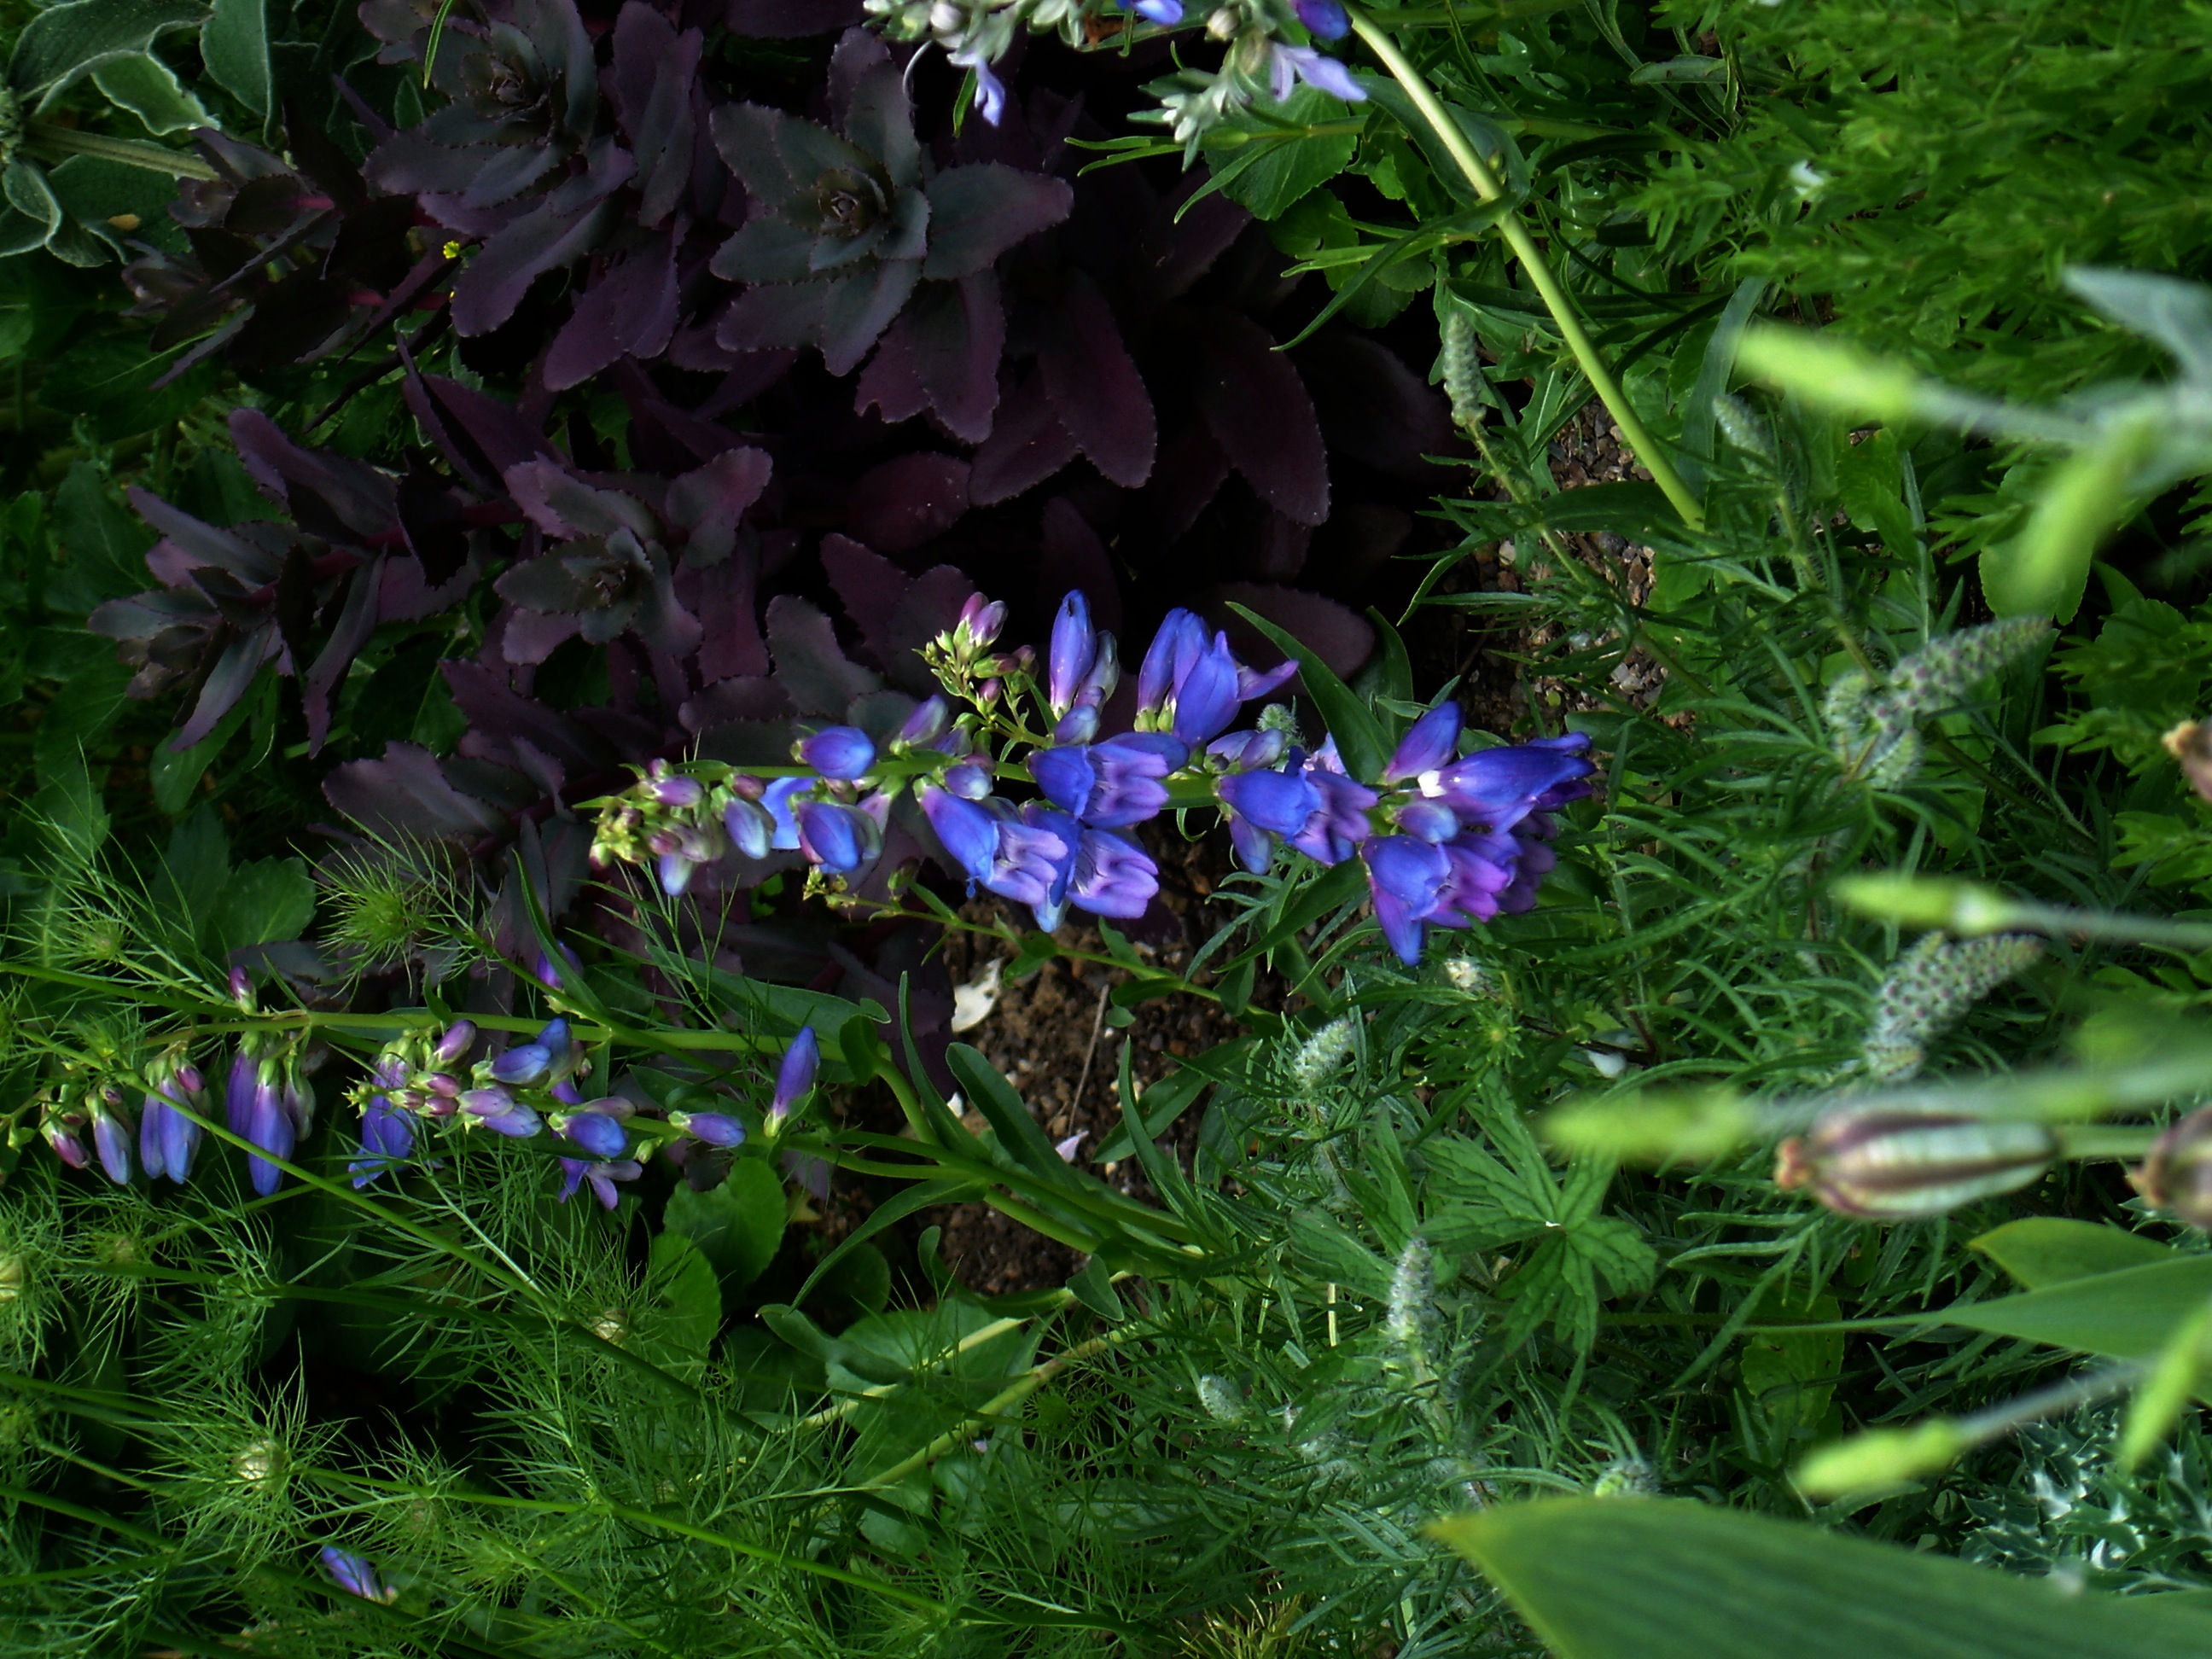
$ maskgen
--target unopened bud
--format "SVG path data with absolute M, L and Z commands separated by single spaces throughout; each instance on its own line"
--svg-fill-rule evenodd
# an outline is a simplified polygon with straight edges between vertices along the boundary
M 2200 797 L 2212 802 L 2212 721 L 2190 721 L 2175 726 L 2162 737 L 2163 746 L 2178 763 L 2186 781 Z
M 2203 1230 L 2212 1230 L 2212 1106 L 2190 1113 L 2167 1127 L 2154 1143 L 2143 1166 L 2130 1174 L 2130 1181 L 2145 1200 L 2187 1224 Z
M 1873 1220 L 1905 1220 L 1937 1216 L 1980 1199 L 2014 1190 L 2038 1180 L 2058 1154 L 2058 1142 L 2049 1127 L 2036 1122 L 1985 1119 L 1956 1114 L 1849 1109 L 1825 1117 L 1806 1137 L 1789 1139 L 1779 1147 L 1774 1182 L 1784 1189 L 1807 1188 L 1820 1203 L 1841 1213 Z

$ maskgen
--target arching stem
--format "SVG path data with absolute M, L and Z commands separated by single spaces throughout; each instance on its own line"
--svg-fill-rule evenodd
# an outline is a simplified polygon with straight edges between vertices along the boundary
M 1664 456 L 1584 329 L 1568 294 L 1550 267 L 1531 233 L 1517 216 L 1507 216 L 1499 222 L 1499 232 L 1542 299 L 1586 379 L 1613 418 L 1627 444 L 1690 528 L 1702 526 L 1701 504 Z M 1353 29 L 1408 94 L 1482 201 L 1492 202 L 1504 194 L 1498 179 L 1391 35 L 1359 11 L 1348 8 Z

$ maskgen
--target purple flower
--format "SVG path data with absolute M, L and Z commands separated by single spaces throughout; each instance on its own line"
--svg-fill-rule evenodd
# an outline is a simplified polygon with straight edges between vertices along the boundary
M 1522 914 L 1534 908 L 1542 878 L 1557 866 L 1557 854 L 1547 843 L 1558 828 L 1549 817 L 1540 812 L 1527 817 L 1507 837 L 1517 849 L 1513 882 L 1498 895 L 1499 909 L 1507 914 Z
M 1235 716 L 1242 702 L 1238 695 L 1239 667 L 1232 653 L 1225 634 L 1217 634 L 1210 647 L 1200 655 L 1176 685 L 1171 732 L 1179 741 L 1195 749 L 1220 734 Z
M 1020 882 L 1022 894 L 1008 891 L 1004 895 L 1030 905 L 1040 931 L 1053 932 L 1064 916 L 1083 830 L 1073 817 L 1048 805 L 1031 801 L 1022 807 L 1018 821 L 1003 822 L 1001 829 L 1001 858 L 1004 861 L 1010 842 L 1021 847 Z M 1016 842 L 1017 831 L 1026 832 Z M 1037 896 L 1027 896 L 1034 888 Z
M 1349 31 L 1349 20 L 1342 6 L 1335 0 L 1293 0 L 1293 8 L 1301 23 L 1316 38 L 1332 41 L 1343 38 Z
M 690 1114 L 679 1111 L 670 1114 L 668 1121 L 672 1127 L 712 1146 L 727 1148 L 742 1145 L 747 1138 L 744 1125 L 736 1117 L 719 1113 Z
M 1420 840 L 1436 843 L 1449 841 L 1460 832 L 1462 826 L 1456 815 L 1441 802 L 1417 798 L 1400 803 L 1391 812 L 1392 821 L 1401 830 Z
M 1169 702 L 1207 647 L 1207 635 L 1202 621 L 1188 609 L 1177 608 L 1170 611 L 1156 633 L 1139 668 L 1138 687 L 1139 712 L 1157 726 L 1158 715 L 1168 711 Z
M 606 1160 L 558 1159 L 564 1176 L 557 1198 L 563 1203 L 574 1195 L 581 1183 L 588 1182 L 602 1206 L 611 1212 L 621 1200 L 614 1183 L 636 1181 L 642 1173 L 642 1164 L 633 1159 Z
M 450 1065 L 464 1058 L 476 1041 L 477 1030 L 472 1022 L 464 1019 L 456 1022 L 443 1033 L 432 1050 L 432 1061 L 440 1066 Z
M 856 808 L 836 803 L 807 800 L 797 806 L 801 849 L 810 860 L 833 875 L 847 875 L 874 858 L 881 845 L 880 830 L 870 815 Z
M 1408 965 L 1419 962 L 1425 921 L 1437 908 L 1452 871 L 1451 861 L 1442 848 L 1403 836 L 1370 838 L 1360 849 L 1369 873 L 1375 916 L 1389 945 Z
M 1053 729 L 1055 741 L 1064 744 L 1085 744 L 1096 736 L 1104 704 L 1119 684 L 1120 672 L 1115 640 L 1110 633 L 1099 632 L 1090 666 L 1075 687 L 1071 702 Z
M 1085 823 L 1103 828 L 1127 827 L 1150 819 L 1165 807 L 1170 795 L 1161 781 L 1187 757 L 1180 744 L 1161 734 L 1133 734 L 1085 747 L 1063 747 L 1036 751 L 1029 761 L 1032 775 L 1049 799 Z
M 980 801 L 990 794 L 994 781 L 991 763 L 987 757 L 963 760 L 948 768 L 940 780 L 943 787 L 952 794 L 970 801 Z
M 1456 702 L 1447 701 L 1423 714 L 1407 732 L 1383 769 L 1380 782 L 1398 783 L 1437 770 L 1454 759 L 1462 724 L 1461 713 Z
M 1271 94 L 1278 103 L 1287 100 L 1300 80 L 1324 93 L 1347 102 L 1364 101 L 1367 95 L 1343 64 L 1310 47 L 1296 47 L 1278 43 L 1273 46 L 1270 69 Z
M 332 1545 L 324 1547 L 319 1553 L 322 1565 L 341 1588 L 358 1598 L 387 1604 L 394 1599 L 397 1592 L 384 1585 L 368 1558 Z
M 550 1121 L 554 1131 L 600 1159 L 617 1158 L 627 1148 L 628 1138 L 623 1125 L 613 1117 L 596 1111 L 582 1111 L 559 1115 Z
M 1172 27 L 1181 23 L 1184 16 L 1184 9 L 1179 0 L 1133 0 L 1131 9 L 1146 20 L 1162 27 Z
M 283 1172 L 272 1159 L 289 1159 L 295 1147 L 299 1129 L 296 1118 L 271 1079 L 261 1079 L 254 1091 L 245 1138 L 270 1156 L 248 1155 L 250 1182 L 258 1194 L 264 1197 L 272 1194 L 281 1184 Z
M 997 846 L 989 873 L 982 884 L 988 890 L 1042 913 L 1061 902 L 1072 865 L 1077 827 L 1066 816 L 1031 805 L 1018 817 L 1010 815 L 999 819 Z
M 1048 659 L 1047 690 L 1048 703 L 1055 716 L 1065 715 L 1073 705 L 1078 688 L 1091 671 L 1097 653 L 1097 636 L 1091 621 L 1087 600 L 1079 590 L 1068 592 L 1056 613 L 1051 630 Z
M 894 735 L 893 744 L 921 748 L 933 744 L 947 731 L 951 722 L 951 706 L 941 694 L 933 694 L 915 708 Z
M 1323 807 L 1322 791 L 1303 772 L 1256 770 L 1233 774 L 1218 781 L 1216 790 L 1227 811 L 1231 844 L 1243 867 L 1255 873 L 1264 873 L 1273 863 L 1274 837 L 1298 835 Z
M 994 871 L 1000 842 L 1000 822 L 985 806 L 931 784 L 921 785 L 919 793 L 922 811 L 951 861 L 968 876 L 971 896 L 976 884 L 988 880 Z
M 754 860 L 768 857 L 777 827 L 775 821 L 761 805 L 739 796 L 733 796 L 724 809 L 724 825 L 732 842 L 743 855 Z
M 680 810 L 696 807 L 704 798 L 705 787 L 697 779 L 672 772 L 664 759 L 652 762 L 648 775 L 647 790 L 653 799 L 661 805 Z
M 544 1086 L 557 1083 L 573 1073 L 578 1058 L 567 1020 L 557 1017 L 549 1021 L 532 1042 L 510 1048 L 491 1063 L 490 1074 L 495 1083 L 519 1087 Z
M 372 1184 L 396 1163 L 406 1161 L 412 1156 L 415 1137 L 410 1115 L 395 1107 L 385 1095 L 373 1095 L 364 1110 L 361 1134 L 361 1148 L 363 1157 L 349 1164 L 348 1170 L 356 1190 Z
M 964 631 L 967 644 L 978 650 L 987 647 L 995 641 L 1007 618 L 1007 608 L 1002 601 L 987 600 L 980 592 L 969 596 L 963 605 L 956 625 L 956 633 Z
M 1226 771 L 1239 772 L 1275 768 L 1281 760 L 1288 746 L 1286 735 L 1278 729 L 1258 729 L 1229 733 L 1206 744 L 1206 755 Z
M 504 1088 L 494 1086 L 466 1091 L 459 1098 L 459 1109 L 474 1122 L 508 1138 L 525 1139 L 537 1134 L 541 1122 L 533 1109 L 514 1099 Z
M 1087 828 L 1081 832 L 1067 897 L 1079 908 L 1091 914 L 1122 919 L 1141 917 L 1158 889 L 1158 867 L 1154 860 L 1130 839 L 1108 830 Z
M 40 1133 L 58 1156 L 72 1169 L 85 1169 L 89 1162 L 89 1154 L 80 1135 L 85 1120 L 77 1113 L 44 1115 L 40 1124 Z
M 1532 811 L 1548 809 L 1589 793 L 1586 780 L 1595 769 L 1580 752 L 1589 741 L 1585 734 L 1573 733 L 1563 738 L 1482 750 L 1417 775 L 1421 793 L 1449 807 L 1463 823 L 1497 830 L 1510 830 Z
M 1006 100 L 1006 88 L 988 64 L 978 55 L 958 52 L 949 56 L 954 64 L 971 70 L 977 79 L 973 102 L 988 125 L 995 127 L 1000 124 Z
M 842 781 L 860 778 L 873 764 L 876 756 L 875 744 L 865 732 L 848 725 L 827 727 L 800 740 L 794 747 L 799 759 L 825 777 Z
M 1332 738 L 1304 762 L 1304 774 L 1320 793 L 1322 805 L 1297 834 L 1286 838 L 1293 848 L 1320 863 L 1332 866 L 1343 860 L 1373 832 L 1366 814 L 1379 800 L 1377 793 L 1345 775 Z
M 819 1043 L 811 1024 L 803 1027 L 791 1044 L 781 1065 L 769 1115 L 770 1126 L 780 1125 L 813 1087 L 819 1063 Z
M 186 1085 L 184 1069 L 143 1098 L 140 1123 L 140 1157 L 149 1179 L 166 1177 L 181 1184 L 187 1180 L 204 1131 L 179 1109 L 181 1104 L 200 1105 L 199 1091 Z
M 1488 921 L 1501 910 L 1501 896 L 1513 882 L 1520 854 L 1511 837 L 1468 834 L 1443 846 L 1450 869 L 1428 921 L 1442 926 L 1457 927 L 1475 921 Z
M 133 1168 L 131 1156 L 132 1129 L 129 1120 L 118 1109 L 103 1102 L 94 1109 L 93 1121 L 94 1142 L 100 1166 L 110 1180 L 118 1185 L 130 1183 Z
M 253 1101 L 258 1084 L 258 1063 L 250 1050 L 242 1042 L 234 1055 L 226 1085 L 226 1125 L 233 1135 L 244 1138 L 248 1133 Z
M 793 796 L 812 786 L 813 780 L 804 777 L 781 777 L 767 784 L 761 804 L 775 827 L 769 845 L 774 850 L 793 851 L 800 850 L 800 835 L 791 803 Z

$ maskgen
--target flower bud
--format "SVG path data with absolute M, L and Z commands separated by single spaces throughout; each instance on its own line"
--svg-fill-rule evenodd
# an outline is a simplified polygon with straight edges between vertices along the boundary
M 710 1146 L 726 1148 L 742 1145 L 746 1138 L 745 1129 L 738 1120 L 725 1114 L 714 1113 L 690 1114 L 678 1111 L 670 1114 L 668 1121 L 672 1127 Z
M 619 1157 L 627 1147 L 627 1136 L 621 1124 L 612 1117 L 587 1110 L 557 1115 L 550 1120 L 550 1127 L 558 1133 L 600 1159 Z
M 875 762 L 875 744 L 865 732 L 850 726 L 832 726 L 801 739 L 793 745 L 793 755 L 800 763 L 832 779 L 850 780 L 862 776 Z
M 2147 1200 L 2187 1224 L 2203 1230 L 2212 1230 L 2212 1106 L 2193 1111 L 2172 1124 L 2156 1139 L 2143 1165 L 2130 1175 L 2130 1182 Z
M 2058 1142 L 2049 1127 L 2036 1122 L 1985 1119 L 1960 1114 L 1847 1109 L 1823 1118 L 1806 1137 L 1785 1140 L 1778 1150 L 1775 1183 L 1784 1189 L 1807 1188 L 1820 1203 L 1841 1213 L 1873 1220 L 1903 1220 L 1937 1216 L 1978 1200 L 2018 1189 L 2039 1179 L 2059 1153 Z

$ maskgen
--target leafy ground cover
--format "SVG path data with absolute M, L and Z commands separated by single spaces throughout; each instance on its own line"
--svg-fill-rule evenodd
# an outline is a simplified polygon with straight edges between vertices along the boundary
M 8 0 L 0 121 L 0 1629 L 22 1654 L 1540 1654 L 2199 1652 L 2208 1624 L 2206 1036 L 2212 642 L 2197 479 L 2212 469 L 2195 9 L 1872 3 L 1011 0 Z

